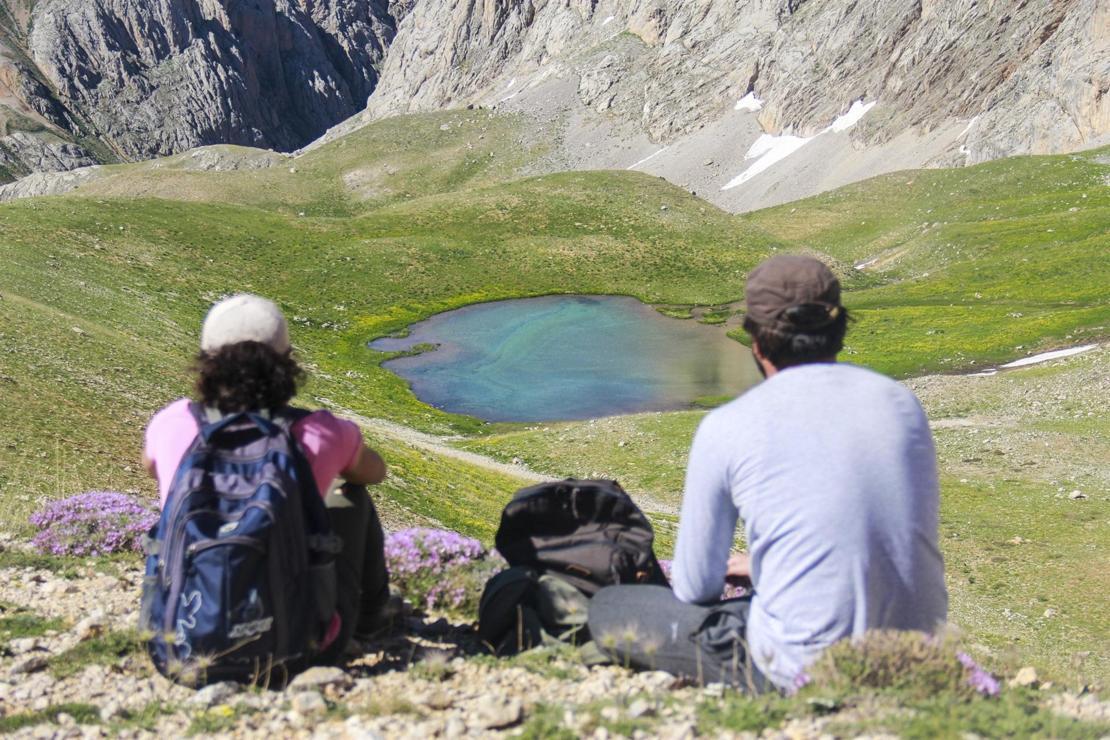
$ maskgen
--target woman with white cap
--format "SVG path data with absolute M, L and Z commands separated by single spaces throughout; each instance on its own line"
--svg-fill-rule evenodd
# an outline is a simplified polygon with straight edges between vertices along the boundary
M 384 564 L 384 539 L 378 516 L 365 486 L 383 481 L 387 469 L 380 455 L 365 445 L 358 426 L 322 410 L 307 414 L 290 428 L 311 468 L 320 494 L 324 497 L 334 531 L 344 542 L 336 563 L 339 588 L 339 618 L 334 620 L 324 661 L 340 655 L 353 633 L 371 632 L 381 626 L 389 600 L 388 576 Z M 239 294 L 218 302 L 210 309 L 202 328 L 200 352 L 196 361 L 196 398 L 210 413 L 224 415 L 250 411 L 272 411 L 285 408 L 295 395 L 304 373 L 293 357 L 286 320 L 274 302 L 251 294 Z M 146 429 L 143 464 L 157 480 L 161 502 L 164 506 L 176 471 L 198 433 L 198 424 L 190 409 L 191 399 L 181 398 L 157 412 Z M 338 477 L 347 483 L 329 494 Z

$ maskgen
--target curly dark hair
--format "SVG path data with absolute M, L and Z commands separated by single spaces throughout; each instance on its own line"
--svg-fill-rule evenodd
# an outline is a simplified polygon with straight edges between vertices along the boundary
M 810 328 L 805 326 L 810 318 L 806 313 L 807 306 L 802 306 L 795 322 L 800 325 L 796 331 L 786 331 L 757 324 L 748 317 L 744 318 L 743 327 L 759 347 L 761 353 L 778 369 L 834 358 L 843 348 L 843 342 L 850 316 L 846 308 L 840 307 L 834 319 L 830 322 Z M 820 319 L 812 323 L 821 324 Z
M 213 352 L 201 352 L 196 359 L 194 368 L 197 374 L 196 391 L 200 401 L 207 406 L 217 408 L 223 414 L 257 410 L 271 410 L 284 407 L 295 395 L 305 373 L 288 351 L 279 352 L 264 343 L 246 341 L 224 346 Z

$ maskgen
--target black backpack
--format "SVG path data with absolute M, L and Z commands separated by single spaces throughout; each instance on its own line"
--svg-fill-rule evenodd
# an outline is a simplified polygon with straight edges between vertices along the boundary
M 653 551 L 654 532 L 648 519 L 616 481 L 570 479 L 540 484 L 519 490 L 504 509 L 494 545 L 511 568 L 489 580 L 479 607 L 479 636 L 500 652 L 513 652 L 537 645 L 541 632 L 560 640 L 588 641 L 580 605 L 604 586 L 633 583 L 669 585 Z M 572 613 L 562 614 L 573 602 L 551 578 L 573 585 L 582 598 Z

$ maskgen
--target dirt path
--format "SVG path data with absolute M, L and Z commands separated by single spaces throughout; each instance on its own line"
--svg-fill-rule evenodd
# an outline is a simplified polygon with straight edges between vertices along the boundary
M 462 461 L 480 468 L 506 475 L 530 483 L 552 480 L 553 476 L 545 475 L 534 471 L 523 465 L 503 463 L 479 454 L 455 448 L 446 443 L 449 438 L 420 432 L 397 423 L 382 419 L 366 417 L 343 410 L 340 415 L 353 421 L 369 432 L 394 439 L 435 454 Z
M 424 433 L 388 420 L 367 417 L 344 410 L 339 414 L 353 421 L 372 434 L 388 437 L 431 453 L 461 461 L 484 469 L 518 479 L 527 484 L 557 480 L 560 476 L 537 472 L 521 464 L 504 463 L 476 453 L 456 448 L 449 444 L 450 438 Z M 637 492 L 635 496 L 636 501 L 646 512 L 674 515 L 678 514 L 678 507 Z

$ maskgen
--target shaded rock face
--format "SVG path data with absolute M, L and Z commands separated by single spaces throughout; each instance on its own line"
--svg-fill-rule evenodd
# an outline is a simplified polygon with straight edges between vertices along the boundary
M 377 80 L 376 69 L 394 31 L 386 0 L 67 0 L 45 0 L 35 5 L 26 51 L 64 104 L 82 111 L 96 132 L 128 159 L 176 152 L 208 143 L 230 143 L 289 150 L 309 142 L 328 127 L 362 109 Z
M 291 151 L 308 143 L 332 126 L 362 109 L 377 80 L 377 70 L 395 30 L 395 19 L 410 10 L 410 0 L 73 0 L 0 0 L 0 165 L 10 178 L 32 171 L 57 171 L 115 159 L 138 159 L 174 153 L 207 144 L 230 143 Z
M 5 4 L 0 2 L 0 180 L 12 179 L 32 172 L 57 172 L 91 164 L 96 161 L 92 153 L 74 141 L 81 130 L 81 123 L 53 94 L 23 51 L 32 3 L 28 0 L 13 0 Z
M 53 173 L 66 171 L 96 164 L 96 160 L 89 151 L 77 144 L 47 136 L 38 136 L 33 133 L 22 131 L 17 131 L 0 138 L 0 166 L 12 173 L 32 172 Z
M 19 179 L 0 186 L 0 203 L 12 201 L 24 198 L 48 195 L 60 195 L 71 192 L 83 184 L 103 176 L 102 168 L 98 166 L 84 166 L 61 172 L 33 172 Z
M 1110 0 L 677 0 L 24 0 L 0 0 L 0 181 L 35 171 L 61 171 L 98 162 L 171 154 L 207 144 L 230 143 L 289 151 L 305 146 L 370 103 L 366 113 L 340 130 L 383 116 L 472 104 L 522 103 L 525 90 L 569 89 L 583 108 L 643 132 L 654 142 L 671 143 L 722 121 L 739 98 L 750 92 L 762 101 L 757 123 L 765 133 L 813 136 L 859 99 L 881 103 L 850 134 L 856 146 L 882 145 L 909 131 L 923 136 L 955 124 L 964 132 L 930 164 L 965 165 L 1010 154 L 1066 151 L 1107 142 L 1110 132 Z
M 687 134 L 718 118 L 750 90 L 765 102 L 758 121 L 766 133 L 808 136 L 820 131 L 855 100 L 880 100 L 881 106 L 852 135 L 864 143 L 883 143 L 909 128 L 925 132 L 953 121 L 973 121 L 951 163 L 973 162 L 1011 154 L 1069 150 L 1100 143 L 1110 130 L 1110 0 L 1033 0 L 983 3 L 978 0 L 885 0 L 881 2 L 807 2 L 803 0 L 634 0 L 624 3 L 588 0 L 420 0 L 400 25 L 367 112 L 372 117 L 477 102 L 498 102 L 513 95 L 512 77 L 518 87 L 552 76 L 577 76 L 581 102 L 638 124 L 657 141 Z

